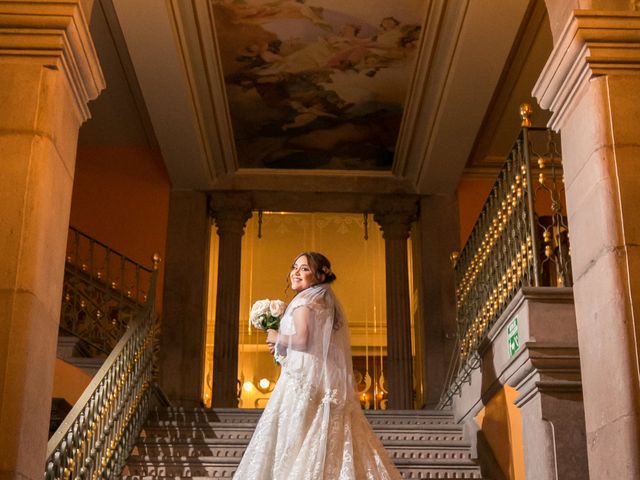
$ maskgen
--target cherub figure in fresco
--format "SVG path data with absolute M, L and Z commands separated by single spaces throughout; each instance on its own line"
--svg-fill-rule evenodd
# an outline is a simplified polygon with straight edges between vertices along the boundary
M 303 103 L 296 101 L 290 101 L 287 102 L 291 108 L 292 108 L 297 112 L 294 117 L 292 122 L 283 125 L 281 129 L 285 131 L 289 129 L 299 128 L 309 124 L 314 121 L 319 117 L 323 117 L 335 119 L 338 118 L 337 115 L 327 112 L 322 102 L 316 102 L 307 108 Z
M 393 17 L 384 17 L 379 26 L 379 32 L 373 37 L 359 37 L 360 26 L 351 24 L 344 25 L 340 31 L 339 35 L 328 37 L 328 41 L 337 52 L 327 61 L 326 67 L 341 70 L 352 70 L 364 73 L 369 76 L 375 75 L 378 70 L 390 66 L 393 62 L 406 58 L 408 48 L 414 47 L 419 35 L 420 29 L 419 25 L 403 25 Z
M 414 47 L 418 39 L 421 28 L 419 25 L 412 25 L 406 24 L 402 25 L 400 21 L 391 16 L 383 18 L 379 26 L 379 32 L 376 37 L 376 41 L 381 48 L 392 49 Z
M 396 48 L 400 46 L 400 41 L 402 37 L 402 33 L 400 27 L 400 22 L 393 17 L 384 17 L 379 25 L 379 31 L 376 37 L 376 41 L 381 48 Z
M 222 0 L 224 5 L 232 9 L 239 23 L 246 23 L 261 24 L 270 22 L 281 19 L 294 19 L 299 18 L 308 19 L 312 23 L 330 31 L 331 26 L 322 16 L 322 7 L 311 7 L 305 4 L 305 0 L 276 0 L 258 5 L 247 3 L 239 3 L 235 0 L 229 1 Z
M 295 74 L 325 69 L 328 59 L 335 54 L 335 49 L 323 38 L 318 38 L 317 41 L 309 43 L 287 55 L 279 59 L 275 59 L 263 68 L 255 72 L 258 76 L 276 76 L 281 77 L 288 74 Z
M 358 36 L 361 30 L 361 25 L 347 24 L 342 26 L 338 35 L 329 37 L 327 40 L 336 52 L 326 61 L 326 67 L 344 70 L 351 69 L 359 71 L 362 64 L 366 63 L 365 60 L 375 54 L 371 49 L 377 44 L 373 39 L 360 37 Z
M 249 68 L 258 68 L 276 62 L 282 61 L 283 57 L 279 53 L 282 42 L 277 39 L 261 45 L 251 45 L 245 48 L 244 54 L 236 58 L 239 62 L 245 62 Z

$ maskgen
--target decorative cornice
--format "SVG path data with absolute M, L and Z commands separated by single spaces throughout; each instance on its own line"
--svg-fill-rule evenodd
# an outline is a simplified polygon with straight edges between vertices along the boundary
M 105 82 L 85 17 L 79 0 L 72 0 L 51 2 L 42 0 L 18 1 L 7 0 L 0 2 L 0 57 L 15 57 L 32 59 L 50 68 L 63 70 L 69 81 L 69 85 L 83 120 L 90 118 L 90 113 L 87 104 L 90 100 L 95 99 L 105 87 Z
M 640 74 L 640 13 L 627 11 L 608 12 L 585 10 L 576 10 L 558 39 L 553 51 L 533 90 L 533 96 L 537 98 L 541 106 L 553 112 L 548 125 L 556 131 L 562 128 L 567 112 L 571 109 L 574 99 L 580 98 L 580 93 L 592 78 L 603 75 L 628 74 Z
M 524 350 L 526 359 L 514 375 L 509 379 L 509 383 L 521 393 L 514 403 L 520 408 L 534 398 L 539 393 L 567 393 L 580 394 L 582 390 L 579 353 L 577 345 L 572 347 L 534 342 L 526 342 Z

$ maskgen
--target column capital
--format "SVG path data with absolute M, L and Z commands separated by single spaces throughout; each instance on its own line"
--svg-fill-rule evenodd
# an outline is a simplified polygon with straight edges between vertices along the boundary
M 533 96 L 537 98 L 541 106 L 554 112 L 548 125 L 555 130 L 562 128 L 564 120 L 575 99 L 581 99 L 580 92 L 592 78 L 605 75 L 626 74 L 640 75 L 640 12 L 624 11 L 609 11 L 577 10 L 573 13 L 555 45 L 552 53 L 533 90 Z
M 390 195 L 377 198 L 374 205 L 374 220 L 380 225 L 385 239 L 398 238 L 408 238 L 412 222 L 417 220 L 418 206 L 418 200 L 416 196 L 394 195 Z
M 52 2 L 40 0 L 23 1 L 15 0 L 0 1 L 0 60 L 13 59 L 22 61 L 26 60 L 36 62 L 51 69 L 63 71 L 69 83 L 69 87 L 83 121 L 90 119 L 90 112 L 87 103 L 96 98 L 106 85 L 80 0 L 67 0 Z
M 236 192 L 224 191 L 210 194 L 209 201 L 210 212 L 215 221 L 218 234 L 223 235 L 229 233 L 243 234 L 246 222 L 252 215 L 252 203 L 250 195 L 244 192 Z

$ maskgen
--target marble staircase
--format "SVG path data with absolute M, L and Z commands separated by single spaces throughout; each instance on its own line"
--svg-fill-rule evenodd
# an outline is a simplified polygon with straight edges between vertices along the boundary
M 262 410 L 159 408 L 151 411 L 145 426 L 122 474 L 122 479 L 139 480 L 147 479 L 208 478 L 231 479 L 251 436 Z M 470 445 L 463 437 L 462 427 L 454 423 L 453 417 L 449 412 L 433 411 L 372 411 L 365 414 L 405 479 L 481 479 L 480 468 L 472 461 Z

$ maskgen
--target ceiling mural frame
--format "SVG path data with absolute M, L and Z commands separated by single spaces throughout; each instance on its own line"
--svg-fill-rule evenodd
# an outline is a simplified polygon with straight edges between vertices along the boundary
M 432 194 L 453 192 L 467 163 L 522 23 L 526 18 L 529 5 L 538 0 L 496 0 L 424 1 L 426 13 L 421 25 L 421 34 L 415 48 L 415 67 L 408 76 L 406 99 L 391 169 L 337 168 L 331 163 L 310 168 L 282 168 L 246 167 L 238 159 L 229 104 L 227 100 L 224 71 L 212 0 L 136 0 L 101 0 L 113 3 L 172 183 L 176 189 L 278 191 L 282 189 L 321 192 Z M 306 112 L 314 122 L 318 112 Z M 473 89 L 469 89 L 469 77 L 474 79 Z M 289 112 L 295 117 L 295 109 L 289 105 Z M 491 35 L 487 36 L 487 25 L 491 25 Z
M 378 0 L 364 0 L 345 3 L 327 0 L 208 0 L 213 16 L 239 165 L 244 168 L 359 170 L 391 170 L 409 79 L 413 70 L 424 16 L 424 3 L 414 0 L 390 3 Z

